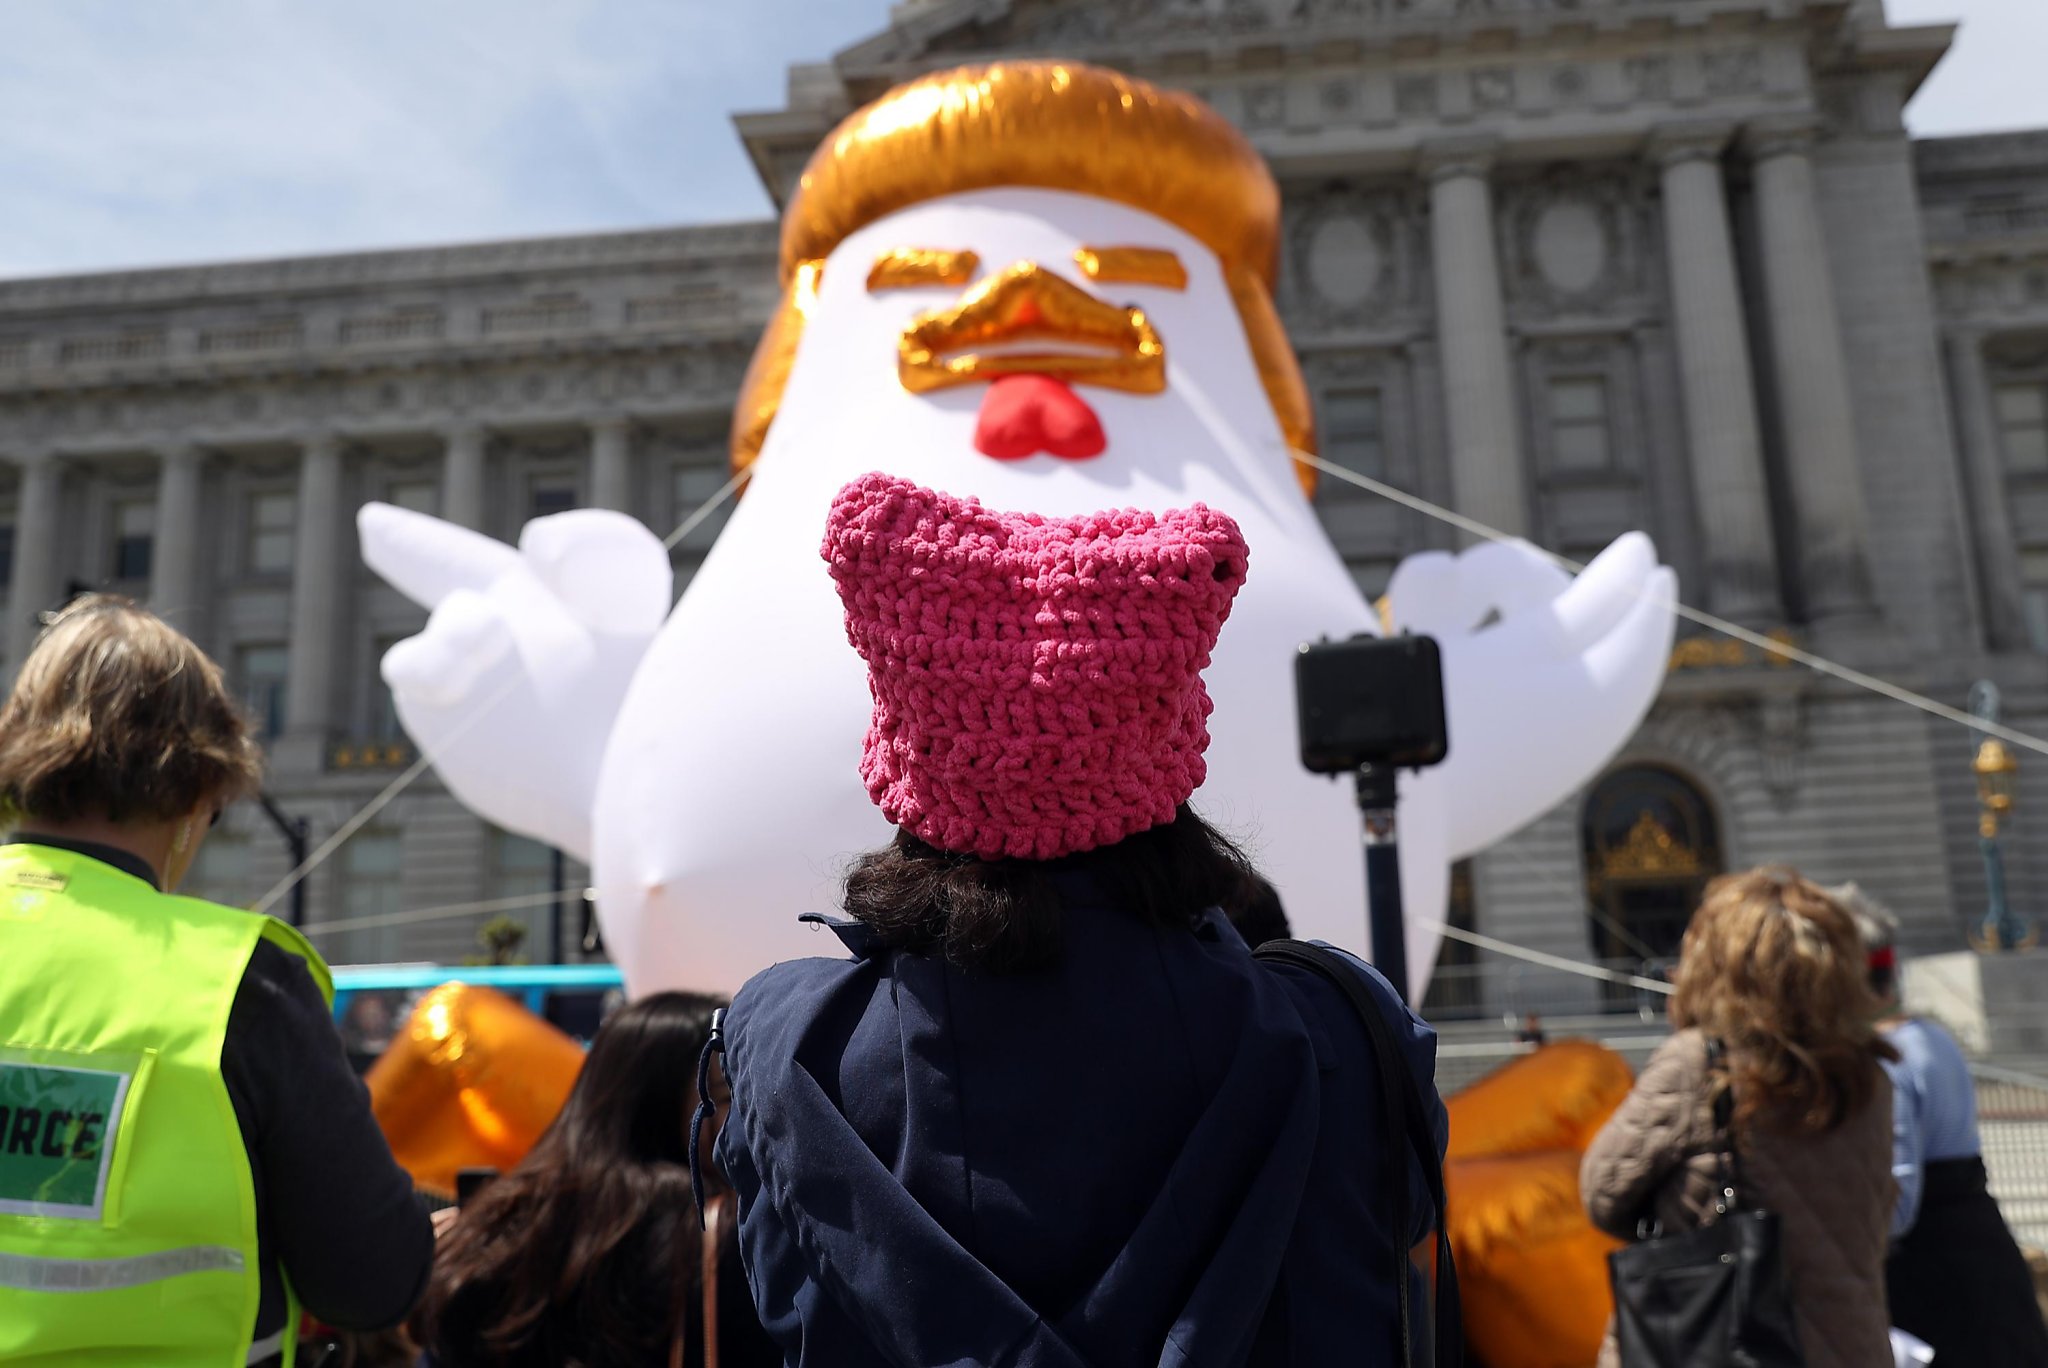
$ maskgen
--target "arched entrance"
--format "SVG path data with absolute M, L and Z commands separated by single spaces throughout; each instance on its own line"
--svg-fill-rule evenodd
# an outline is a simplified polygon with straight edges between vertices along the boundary
M 1675 958 L 1691 915 L 1707 882 L 1724 870 L 1717 822 L 1706 796 L 1685 777 L 1659 766 L 1637 765 L 1615 770 L 1597 783 L 1586 802 L 1581 826 L 1592 942 L 1600 960 L 1660 964 Z M 1635 1006 L 1639 994 L 1624 985 L 1608 985 L 1607 999 L 1613 1007 Z

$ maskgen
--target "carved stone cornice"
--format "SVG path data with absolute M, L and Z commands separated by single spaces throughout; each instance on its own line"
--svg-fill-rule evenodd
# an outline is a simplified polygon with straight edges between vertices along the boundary
M 1823 120 L 1817 112 L 1802 111 L 1751 119 L 1744 124 L 1740 136 L 1741 148 L 1757 162 L 1790 155 L 1809 155 L 1823 127 Z
M 1652 130 L 1645 142 L 1645 156 L 1653 165 L 1662 168 L 1692 160 L 1717 161 L 1735 134 L 1735 123 L 1727 120 L 1690 120 L 1659 125 Z
M 551 237 L 441 247 L 224 263 L 215 265 L 45 277 L 0 281 L 0 315 L 18 311 L 232 302 L 241 297 L 258 297 L 274 305 L 279 295 L 422 284 L 445 285 L 472 277 L 591 268 L 662 267 L 734 258 L 774 262 L 778 231 L 773 222 L 744 223 Z
M 1425 142 L 1418 151 L 1416 161 L 1418 173 L 1432 184 L 1448 179 L 1462 177 L 1484 178 L 1490 175 L 1501 146 L 1501 139 L 1492 135 L 1474 134 Z

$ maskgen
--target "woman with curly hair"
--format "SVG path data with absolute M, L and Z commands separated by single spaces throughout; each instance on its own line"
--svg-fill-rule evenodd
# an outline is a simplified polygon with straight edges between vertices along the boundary
M 1671 1234 L 1712 1223 L 1729 1153 L 1739 1157 L 1744 1203 L 1777 1212 L 1807 1368 L 1869 1368 L 1891 1362 L 1883 1269 L 1895 1188 L 1891 1172 L 1891 1089 L 1881 1063 L 1896 1056 L 1876 1028 L 1879 1004 L 1870 989 L 1855 921 L 1820 888 L 1788 868 L 1765 868 L 1715 880 L 1684 936 L 1670 1016 L 1678 1031 L 1649 1060 L 1629 1096 L 1589 1149 L 1581 1173 L 1582 1196 L 1596 1226 L 1627 1240 L 1652 1223 Z M 1716 1121 L 1716 1100 L 1732 1088 L 1732 1123 L 1724 1130 Z M 1618 1368 L 1620 1355 L 1610 1331 L 1600 1368 Z

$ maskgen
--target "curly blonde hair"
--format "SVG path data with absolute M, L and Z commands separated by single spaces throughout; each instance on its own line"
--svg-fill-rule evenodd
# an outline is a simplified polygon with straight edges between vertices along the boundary
M 184 635 L 129 599 L 99 594 L 82 597 L 48 619 L 0 712 L 0 819 L 62 822 L 93 817 L 119 822 L 178 819 L 210 802 L 218 806 L 254 790 L 261 780 L 262 754 L 213 661 Z
M 1832 1130 L 1871 1099 L 1883 1059 L 1897 1057 L 1875 1027 L 1881 1005 L 1866 980 L 1864 949 L 1853 917 L 1821 888 L 1788 867 L 1767 867 L 1716 879 L 1708 889 L 1684 936 L 1670 1013 L 1675 1026 L 1700 1030 L 1726 1047 L 1725 1085 L 1734 1087 L 1737 1126 L 1761 1125 L 1782 1132 L 1816 1134 Z

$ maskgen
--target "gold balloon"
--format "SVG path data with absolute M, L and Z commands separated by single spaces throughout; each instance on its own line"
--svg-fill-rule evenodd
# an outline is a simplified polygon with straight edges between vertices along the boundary
M 851 233 L 909 206 L 972 190 L 1016 186 L 1062 190 L 1127 204 L 1173 223 L 1209 247 L 1227 265 L 1246 265 L 1271 284 L 1277 263 L 1279 192 L 1262 158 L 1238 130 L 1195 96 L 1077 62 L 1022 60 L 960 67 L 901 84 L 841 123 L 812 156 L 785 214 L 781 244 L 785 279 L 800 262 L 825 259 Z
M 918 316 L 904 331 L 899 342 L 899 378 L 906 389 L 920 394 L 1015 374 L 1035 374 L 1138 393 L 1159 393 L 1166 388 L 1165 349 L 1142 309 L 1111 306 L 1062 278 L 1027 261 L 986 279 L 950 307 Z M 972 352 L 948 357 L 960 350 L 1036 339 L 1094 344 L 1093 352 Z
M 1102 283 L 1130 283 L 1184 291 L 1189 283 L 1186 268 L 1177 255 L 1168 250 L 1142 247 L 1084 247 L 1074 252 L 1075 261 L 1090 280 Z
M 1459 1271 L 1465 1327 L 1469 1341 L 1489 1368 L 1588 1368 L 1595 1362 L 1612 1306 L 1606 1255 L 1620 1245 L 1592 1227 L 1580 1201 L 1578 1176 L 1581 1154 L 1576 1149 L 1457 1160 L 1447 1164 L 1448 1222 Z
M 783 303 L 765 331 L 742 386 L 732 428 L 731 463 L 736 474 L 756 460 L 780 405 L 815 288 L 818 266 L 851 233 L 911 205 L 973 190 L 1013 186 L 1062 190 L 1127 204 L 1173 223 L 1210 248 L 1221 261 L 1263 385 L 1286 439 L 1297 451 L 1316 452 L 1312 410 L 1299 365 L 1272 303 L 1280 229 L 1278 189 L 1259 154 L 1235 127 L 1194 96 L 1082 63 L 1017 60 L 956 68 L 900 85 L 844 121 L 814 154 L 785 213 L 782 233 Z M 1297 477 L 1312 496 L 1314 469 L 1296 462 Z M 913 254 L 930 244 L 897 244 Z
M 1520 1057 L 1465 1088 L 1445 1102 L 1450 1115 L 1450 1157 L 1489 1156 L 1545 1150 L 1584 1149 L 1630 1091 L 1633 1076 L 1625 1060 L 1607 1048 L 1587 1040 L 1562 1040 Z
M 452 1197 L 458 1172 L 465 1167 L 511 1168 L 523 1158 L 560 1111 L 583 1064 L 584 1052 L 573 1039 L 500 993 L 485 987 L 450 982 L 424 994 L 393 1043 L 365 1077 L 376 1118 L 398 1161 L 422 1188 Z
M 933 249 L 899 247 L 883 254 L 874 264 L 867 279 L 867 287 L 870 292 L 889 289 L 916 288 L 937 285 L 964 285 L 972 281 L 979 268 L 979 256 L 971 251 L 945 251 Z
M 1606 1257 L 1618 1244 L 1593 1228 L 1580 1199 L 1578 1173 L 1583 1152 L 1632 1087 L 1631 1070 L 1618 1054 L 1593 1042 L 1566 1039 L 1516 1059 L 1445 1100 L 1451 1126 L 1445 1171 L 1450 1233 L 1459 1268 L 1467 1335 L 1489 1368 L 1586 1368 L 1595 1361 L 1612 1307 Z

